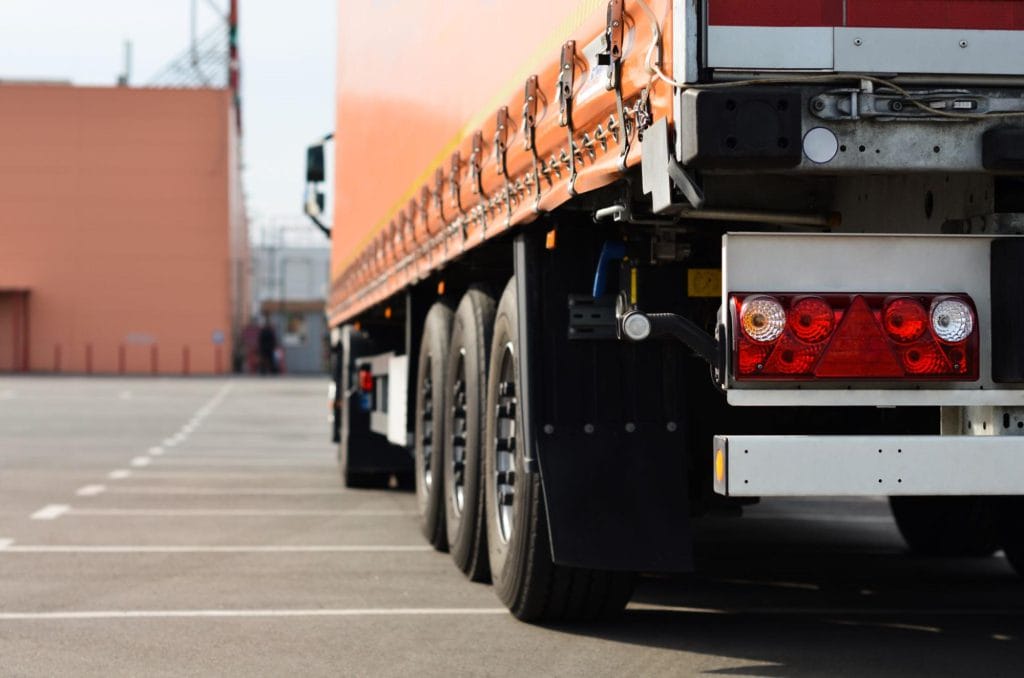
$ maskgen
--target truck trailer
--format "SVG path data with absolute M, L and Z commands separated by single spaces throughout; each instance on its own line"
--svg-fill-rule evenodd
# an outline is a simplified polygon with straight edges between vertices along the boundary
M 1018 572 L 1024 567 L 1024 135 L 1024 3 L 1020 0 L 454 0 L 442 3 L 341 3 L 332 216 L 332 279 L 327 309 L 334 362 L 330 404 L 342 479 L 348 486 L 374 486 L 394 479 L 414 481 L 424 537 L 474 581 L 490 582 L 511 613 L 522 620 L 587 619 L 616 613 L 628 602 L 636 573 L 685 573 L 693 568 L 692 526 L 703 514 L 737 511 L 764 496 L 886 496 L 910 552 L 984 558 L 1002 549 Z M 307 173 L 310 213 L 322 210 L 323 146 L 313 146 Z

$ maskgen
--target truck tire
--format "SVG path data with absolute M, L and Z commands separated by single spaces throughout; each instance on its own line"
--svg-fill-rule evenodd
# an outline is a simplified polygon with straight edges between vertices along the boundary
M 453 314 L 450 308 L 442 302 L 436 302 L 429 310 L 424 323 L 415 384 L 416 395 L 414 451 L 414 466 L 418 509 L 422 532 L 430 544 L 440 551 L 447 550 L 444 504 L 443 473 L 444 414 L 447 409 L 447 398 L 443 388 L 449 353 L 449 340 Z
M 896 523 L 910 551 L 918 555 L 953 557 L 989 557 L 998 549 L 998 535 L 995 517 L 988 502 L 979 497 L 937 496 L 933 497 L 890 497 L 890 507 Z
M 490 580 L 484 518 L 484 481 L 482 465 L 482 444 L 485 426 L 485 392 L 495 305 L 493 297 L 481 289 L 471 288 L 460 301 L 454 316 L 445 389 L 450 403 L 445 415 L 445 457 L 444 478 L 447 539 L 454 562 L 472 581 L 485 582 Z
M 498 596 L 516 618 L 527 622 L 594 619 L 614 615 L 624 608 L 632 593 L 634 577 L 632 573 L 600 571 L 553 564 L 541 475 L 528 469 L 523 456 L 522 419 L 523 395 L 518 393 L 516 362 L 519 358 L 517 331 L 518 312 L 514 277 L 502 294 L 496 313 L 488 376 L 484 457 L 486 530 L 491 577 Z

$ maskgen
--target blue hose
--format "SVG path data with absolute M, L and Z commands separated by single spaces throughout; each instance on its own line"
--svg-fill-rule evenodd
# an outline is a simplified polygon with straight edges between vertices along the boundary
M 609 265 L 613 262 L 622 260 L 626 254 L 626 247 L 624 242 L 616 240 L 609 240 L 604 243 L 600 254 L 595 273 L 592 294 L 595 299 L 604 296 L 607 286 L 608 271 Z

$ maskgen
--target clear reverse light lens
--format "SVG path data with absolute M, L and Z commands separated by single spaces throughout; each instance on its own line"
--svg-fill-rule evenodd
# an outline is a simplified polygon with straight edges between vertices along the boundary
M 964 341 L 972 334 L 974 322 L 973 314 L 969 306 L 962 301 L 955 299 L 937 300 L 932 307 L 930 316 L 933 331 L 940 340 L 947 343 L 958 343 Z
M 776 340 L 783 332 L 786 326 L 786 314 L 781 304 L 773 298 L 764 296 L 750 297 L 744 301 L 740 310 L 740 320 L 744 333 L 751 339 L 758 342 L 770 342 Z

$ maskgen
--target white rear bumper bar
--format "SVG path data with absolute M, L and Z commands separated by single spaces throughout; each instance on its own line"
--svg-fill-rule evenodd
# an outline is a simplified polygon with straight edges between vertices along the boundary
M 730 496 L 959 495 L 1024 495 L 1024 436 L 716 436 L 714 448 L 715 492 Z

